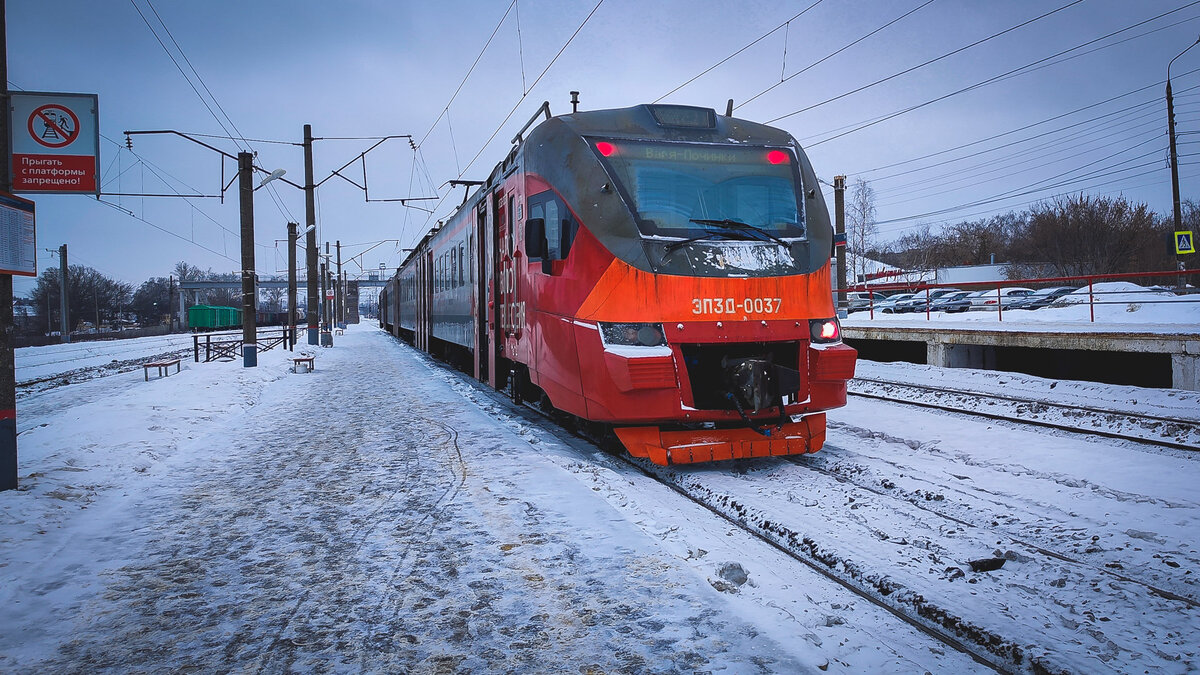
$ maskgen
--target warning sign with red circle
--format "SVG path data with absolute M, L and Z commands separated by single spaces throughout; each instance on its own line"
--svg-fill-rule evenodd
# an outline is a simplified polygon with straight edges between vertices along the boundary
M 93 94 L 64 94 L 29 92 L 10 93 L 10 127 L 11 132 L 13 192 L 69 193 L 98 193 L 99 140 L 98 127 L 98 97 Z
M 73 143 L 79 136 L 79 119 L 70 108 L 56 104 L 49 104 L 38 107 L 29 117 L 28 124 L 28 131 L 36 142 L 48 148 L 61 148 Z

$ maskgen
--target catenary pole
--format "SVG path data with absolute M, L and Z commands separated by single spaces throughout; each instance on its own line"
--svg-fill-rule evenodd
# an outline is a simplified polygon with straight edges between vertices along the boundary
M 838 274 L 837 287 L 840 292 L 838 296 L 838 315 L 841 316 L 843 311 L 848 312 L 847 272 L 846 267 L 847 262 L 846 245 L 836 246 Z M 845 238 L 845 218 L 844 197 L 846 176 L 835 176 L 833 185 L 835 198 L 835 234 Z
M 297 298 L 297 258 L 296 251 L 298 236 L 298 223 L 287 223 L 288 233 L 288 300 L 287 331 L 291 334 L 289 348 L 293 352 L 296 340 L 295 336 L 297 316 L 296 308 Z
M 62 343 L 70 343 L 70 338 L 68 308 L 68 291 L 69 287 L 68 266 L 68 257 L 67 246 L 64 242 L 59 248 L 60 268 L 60 339 Z
M 313 164 L 312 145 L 313 141 L 311 125 L 305 124 L 304 129 L 305 197 L 306 207 L 306 256 L 307 278 L 307 319 L 308 345 L 319 345 L 319 316 L 317 312 L 321 301 L 318 295 L 318 255 L 315 216 L 315 187 L 313 173 Z
M 336 240 L 336 251 L 337 255 L 336 259 L 337 269 L 335 284 L 335 323 L 339 325 L 345 321 L 344 296 L 344 286 L 342 278 L 342 266 L 341 247 L 340 240 Z
M 13 315 L 13 279 L 11 274 L 0 274 L 0 491 L 18 488 L 15 377 L 15 361 L 13 343 L 14 322 Z M 0 0 L 0 192 L 11 193 L 10 155 L 8 119 L 7 61 L 5 1 Z
M 239 192 L 241 223 L 241 262 L 243 326 L 243 367 L 257 367 L 256 322 L 256 302 L 253 205 L 253 154 L 241 151 L 238 155 L 239 169 Z

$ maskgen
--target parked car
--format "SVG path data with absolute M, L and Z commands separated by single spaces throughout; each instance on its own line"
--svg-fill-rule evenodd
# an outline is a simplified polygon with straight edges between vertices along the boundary
M 954 288 L 929 289 L 927 296 L 925 291 L 920 291 L 914 294 L 914 297 L 908 299 L 902 302 L 899 306 L 899 312 L 925 312 L 927 303 L 929 303 L 931 311 L 933 302 L 949 294 L 960 292 L 960 289 Z
M 1019 299 L 1026 297 L 1034 293 L 1033 289 L 1021 287 L 1005 287 L 998 289 L 989 289 L 971 294 L 972 309 L 981 309 L 992 310 L 1002 307 L 1006 309 L 1011 308 L 1012 304 Z
M 1011 308 L 1033 310 L 1047 306 L 1051 304 L 1060 297 L 1076 290 L 1074 287 L 1053 287 L 1049 288 L 1040 289 L 1029 295 L 1013 303 Z
M 899 303 L 911 299 L 917 295 L 914 293 L 901 293 L 884 299 L 884 300 L 875 304 L 875 311 L 886 313 L 901 313 L 903 310 L 899 308 Z
M 856 311 L 861 311 L 869 309 L 873 300 L 877 303 L 883 298 L 876 294 L 872 300 L 872 293 L 857 291 L 851 291 L 846 294 L 847 298 L 848 312 L 852 313 Z
M 930 311 L 952 312 L 966 312 L 971 306 L 971 300 L 968 298 L 974 293 L 971 291 L 963 291 L 959 290 L 940 297 L 931 303 Z

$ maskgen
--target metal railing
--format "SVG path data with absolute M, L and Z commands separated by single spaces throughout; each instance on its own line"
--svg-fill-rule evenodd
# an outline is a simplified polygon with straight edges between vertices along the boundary
M 204 354 L 203 362 L 207 363 L 215 360 L 226 359 L 236 360 L 242 358 L 243 336 L 240 332 L 193 334 L 195 363 L 201 363 L 201 349 Z M 281 345 L 284 350 L 292 350 L 295 345 L 295 331 L 293 327 L 284 326 L 257 330 L 256 335 L 257 351 L 261 353 Z
M 1157 304 L 1176 303 L 1181 300 L 1163 298 L 1160 294 L 1166 291 L 1178 296 L 1187 296 L 1186 302 L 1200 302 L 1200 290 L 1182 280 L 1200 278 L 1200 270 L 1177 271 L 1127 273 L 1017 279 L 998 281 L 933 284 L 918 283 L 914 284 L 896 283 L 834 290 L 835 296 L 847 296 L 845 300 L 838 298 L 840 307 L 843 301 L 849 312 L 866 311 L 871 321 L 886 296 L 881 294 L 911 293 L 924 294 L 923 300 L 918 299 L 910 308 L 906 307 L 893 313 L 925 313 L 928 321 L 935 312 L 932 308 L 939 298 L 931 298 L 931 292 L 943 288 L 978 291 L 996 289 L 994 304 L 972 305 L 965 311 L 995 311 L 998 321 L 1002 321 L 1005 311 L 1013 311 L 1016 301 L 1002 296 L 1003 289 L 1016 286 L 1038 288 L 1078 284 L 1076 291 L 1063 297 L 1071 297 L 1084 287 L 1088 290 L 1088 304 L 1090 308 L 1090 321 L 1094 323 L 1096 306 L 1128 304 L 1129 300 L 1106 299 L 1105 296 L 1141 293 L 1157 295 L 1160 299 L 1139 300 L 1138 304 Z M 1142 287 L 1138 290 L 1096 290 L 1095 285 L 1102 282 L 1159 279 L 1171 278 L 1176 283 L 1172 286 Z M 848 293 L 868 293 L 867 307 L 852 307 Z M 1048 306 L 1059 307 L 1076 305 L 1082 302 L 1060 302 L 1060 298 Z

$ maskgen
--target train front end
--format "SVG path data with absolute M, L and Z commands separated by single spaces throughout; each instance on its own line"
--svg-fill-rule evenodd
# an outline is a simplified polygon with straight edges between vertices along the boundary
M 527 184 L 550 189 L 571 209 L 572 251 L 563 263 L 542 264 L 550 279 L 541 287 L 540 324 L 569 322 L 583 418 L 611 424 L 629 453 L 660 464 L 674 464 L 816 452 L 825 439 L 825 410 L 845 404 L 847 380 L 853 376 L 857 352 L 843 343 L 832 296 L 829 261 L 833 230 L 814 172 L 800 146 L 784 131 L 689 106 L 648 106 L 563 116 L 539 127 L 526 143 Z M 547 393 L 563 388 L 554 380 L 567 356 L 543 338 L 535 378 Z M 545 218 L 527 224 L 527 238 L 544 259 L 555 255 L 543 249 Z M 555 294 L 554 274 L 574 282 L 574 292 L 564 283 Z M 555 151 L 566 151 L 567 166 L 553 164 Z

